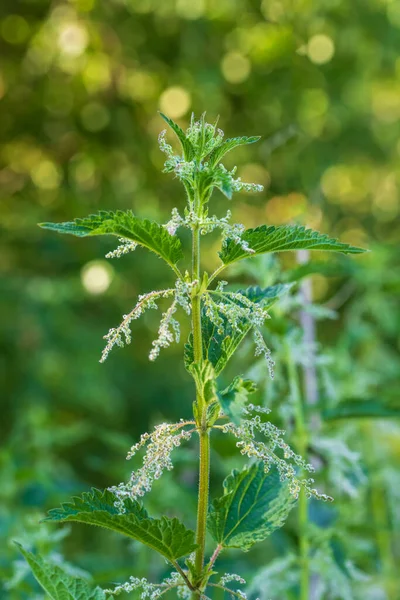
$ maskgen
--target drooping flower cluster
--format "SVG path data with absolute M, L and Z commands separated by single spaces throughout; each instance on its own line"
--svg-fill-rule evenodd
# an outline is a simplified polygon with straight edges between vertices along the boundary
M 120 347 L 131 343 L 131 336 L 130 325 L 132 321 L 138 319 L 147 309 L 157 309 L 158 307 L 156 301 L 162 298 L 166 298 L 174 295 L 176 289 L 167 289 L 165 290 L 153 291 L 138 297 L 138 301 L 134 308 L 127 314 L 123 316 L 123 320 L 117 328 L 111 328 L 103 338 L 108 341 L 102 353 L 100 361 L 101 363 L 105 361 L 113 347 L 116 345 Z
M 118 258 L 129 253 L 133 251 L 137 248 L 138 244 L 125 238 L 119 238 L 120 245 L 114 250 L 109 252 L 104 257 L 109 259 L 113 258 Z
M 206 315 L 217 328 L 218 333 L 222 335 L 224 331 L 224 317 L 234 331 L 242 331 L 249 326 L 252 328 L 256 347 L 255 352 L 255 356 L 264 355 L 266 360 L 271 378 L 274 376 L 273 369 L 275 364 L 272 358 L 270 349 L 267 346 L 260 330 L 264 323 L 270 316 L 265 308 L 259 303 L 254 302 L 244 295 L 239 292 L 234 292 L 222 291 L 221 286 L 214 291 L 210 291 L 203 296 Z
M 152 433 L 144 433 L 138 441 L 130 450 L 127 456 L 128 460 L 134 457 L 142 448 L 146 447 L 146 452 L 143 461 L 142 467 L 132 473 L 128 482 L 121 483 L 117 486 L 114 486 L 108 489 L 116 495 L 116 505 L 122 513 L 124 511 L 124 499 L 129 498 L 135 500 L 141 497 L 147 492 L 151 490 L 154 481 L 160 478 L 164 471 L 173 469 L 173 464 L 171 458 L 171 454 L 174 449 L 181 445 L 182 441 L 188 441 L 196 428 L 186 429 L 187 426 L 195 425 L 195 421 L 180 421 L 182 422 L 172 424 L 162 423 L 156 426 Z
M 172 572 L 171 575 L 160 584 L 152 584 L 145 578 L 138 578 L 131 576 L 128 581 L 115 587 L 114 589 L 109 589 L 105 590 L 106 594 L 117 596 L 124 592 L 129 593 L 133 591 L 141 591 L 140 596 L 141 600 L 156 600 L 171 590 L 175 590 L 178 598 L 187 599 L 191 597 L 191 592 L 181 575 L 177 572 Z
M 286 433 L 270 422 L 262 420 L 260 414 L 269 414 L 270 410 L 250 404 L 243 410 L 243 418 L 238 426 L 230 422 L 223 426 L 223 431 L 231 434 L 238 440 L 236 444 L 242 454 L 262 461 L 267 473 L 272 465 L 276 466 L 282 480 L 288 480 L 290 493 L 297 499 L 301 489 L 305 490 L 307 497 L 313 496 L 323 500 L 333 500 L 329 497 L 320 493 L 311 485 L 315 482 L 312 478 L 305 479 L 298 476 L 296 467 L 302 471 L 314 472 L 313 466 L 309 464 L 300 456 L 295 453 L 282 437 Z M 267 441 L 259 440 L 262 435 Z
M 198 282 L 186 282 L 178 279 L 174 288 L 150 292 L 139 296 L 135 307 L 127 314 L 123 316 L 123 320 L 119 326 L 115 328 L 111 328 L 103 338 L 108 341 L 101 355 L 100 363 L 104 362 L 115 345 L 121 347 L 132 342 L 130 326 L 133 320 L 138 319 L 147 309 L 158 309 L 158 301 L 164 298 L 174 297 L 173 301 L 169 308 L 163 314 L 161 319 L 157 338 L 152 344 L 152 349 L 149 355 L 150 360 L 155 360 L 159 354 L 161 348 L 166 348 L 174 341 L 178 342 L 180 338 L 180 328 L 179 323 L 173 316 L 176 312 L 179 306 L 189 315 L 191 308 L 190 299 L 191 288 Z

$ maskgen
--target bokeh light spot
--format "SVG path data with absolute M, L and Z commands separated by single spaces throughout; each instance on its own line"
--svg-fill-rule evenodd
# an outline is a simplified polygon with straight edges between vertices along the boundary
M 161 111 L 165 113 L 172 118 L 178 118 L 184 116 L 191 106 L 191 96 L 184 88 L 177 86 L 166 89 L 162 94 L 161 93 L 159 104 Z
M 224 56 L 221 63 L 221 69 L 224 77 L 229 83 L 238 84 L 244 82 L 249 77 L 251 69 L 251 64 L 248 58 L 237 52 L 230 52 Z
M 311 61 L 316 64 L 325 64 L 329 62 L 333 57 L 335 52 L 335 48 L 333 40 L 328 36 L 324 34 L 319 34 L 312 36 L 308 43 L 307 50 L 308 57 Z
M 109 287 L 113 278 L 113 268 L 106 262 L 101 260 L 89 261 L 84 265 L 81 271 L 81 281 L 83 286 L 89 294 L 98 295 L 103 294 Z
M 87 62 L 82 74 L 83 81 L 88 91 L 92 93 L 106 89 L 109 85 L 111 81 L 110 61 L 108 55 L 101 53 L 97 53 L 87 58 Z
M 57 189 L 60 185 L 62 178 L 62 174 L 60 168 L 53 162 L 49 160 L 43 160 L 31 169 L 31 177 L 35 185 L 39 188 L 45 190 L 52 190 Z
M 9 43 L 17 45 L 25 42 L 29 36 L 30 30 L 29 26 L 27 22 L 24 18 L 19 15 L 9 15 L 2 21 L 1 26 L 1 33 L 4 40 Z
M 103 104 L 96 102 L 90 102 L 82 109 L 81 114 L 81 119 L 82 123 L 86 130 L 92 132 L 96 132 L 100 131 L 105 128 L 108 124 L 110 119 L 109 112 Z
M 205 4 L 205 0 L 177 0 L 176 11 L 178 15 L 189 20 L 197 19 L 204 15 L 206 7 Z
M 88 35 L 86 30 L 81 24 L 75 23 L 65 23 L 62 27 L 59 33 L 58 41 L 58 45 L 62 53 L 69 56 L 80 56 L 85 50 L 88 43 Z
M 250 163 L 245 165 L 239 169 L 239 176 L 241 177 L 242 181 L 254 183 L 262 185 L 266 188 L 270 185 L 271 178 L 269 173 L 262 165 L 255 163 Z

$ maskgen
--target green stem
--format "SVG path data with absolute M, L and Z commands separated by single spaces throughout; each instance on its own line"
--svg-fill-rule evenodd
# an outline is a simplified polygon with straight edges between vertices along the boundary
M 310 571 L 309 556 L 310 546 L 308 534 L 308 501 L 304 488 L 299 493 L 298 515 L 299 535 L 299 547 L 301 574 L 300 579 L 300 596 L 299 600 L 309 600 L 310 591 L 309 587 L 310 581 Z M 297 369 L 292 356 L 290 348 L 287 348 L 287 363 L 290 389 L 295 413 L 295 417 L 297 444 L 298 453 L 307 460 L 308 435 L 301 395 L 301 388 Z
M 204 562 L 209 491 L 210 449 L 210 436 L 207 424 L 207 407 L 204 399 L 197 393 L 196 400 L 200 417 L 199 428 L 199 441 L 200 445 L 199 452 L 199 480 L 196 535 L 196 542 L 198 546 L 196 551 L 195 562 L 196 570 L 199 578 L 201 574 L 204 566 Z M 193 336 L 194 358 L 195 362 L 201 362 L 203 357 L 202 348 L 201 313 L 201 298 L 195 287 L 192 298 L 192 330 Z M 193 229 L 192 260 L 192 278 L 200 283 L 200 236 L 199 227 Z M 196 590 L 192 595 L 193 599 L 199 598 L 202 594 Z

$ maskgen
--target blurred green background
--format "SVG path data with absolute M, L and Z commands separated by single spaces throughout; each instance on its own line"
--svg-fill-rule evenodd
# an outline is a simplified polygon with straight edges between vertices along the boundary
M 0 555 L 1 597 L 10 600 L 43 598 L 10 541 L 16 538 L 67 565 L 71 572 L 89 572 L 105 587 L 134 573 L 157 579 L 166 567 L 142 550 L 108 534 L 76 527 L 73 533 L 38 523 L 47 509 L 90 486 L 105 487 L 126 479 L 130 471 L 125 452 L 141 433 L 159 421 L 179 419 L 191 413 L 192 387 L 182 363 L 182 346 L 167 349 L 153 365 L 146 357 L 158 323 L 155 313 L 134 324 L 133 345 L 114 352 L 103 366 L 98 363 L 104 335 L 133 304 L 138 294 L 172 283 L 161 261 L 141 250 L 113 262 L 103 258 L 113 246 L 109 239 L 71 240 L 39 229 L 36 222 L 66 220 L 103 209 L 133 209 L 136 215 L 167 221 L 173 206 L 183 207 L 184 196 L 176 180 L 161 173 L 164 158 L 157 146 L 157 135 L 164 127 L 158 109 L 186 127 L 192 111 L 216 119 L 227 136 L 262 135 L 260 143 L 238 149 L 227 161 L 227 167 L 238 163 L 241 179 L 264 184 L 263 195 L 237 194 L 231 203 L 215 194 L 213 209 L 219 215 L 231 208 L 234 220 L 247 226 L 299 222 L 373 251 L 366 256 L 338 262 L 311 277 L 318 337 L 318 415 L 351 398 L 364 401 L 387 417 L 325 421 L 317 427 L 325 449 L 317 478 L 336 499 L 334 507 L 314 508 L 315 549 L 312 598 L 394 600 L 400 597 L 395 564 L 399 560 L 400 442 L 398 415 L 399 356 L 398 267 L 400 160 L 400 0 L 218 0 L 77 0 L 50 2 L 42 0 L 3 0 L 0 7 L 1 363 L 1 416 Z M 257 576 L 253 596 L 273 600 L 299 597 L 295 560 L 298 533 L 294 517 L 285 528 L 257 550 L 243 556 L 233 552 L 226 557 L 226 570 Z M 276 310 L 266 335 L 278 363 L 274 385 L 267 381 L 266 367 L 258 362 L 252 369 L 260 384 L 259 400 L 274 408 L 273 419 L 290 426 L 283 340 L 289 338 L 295 363 L 301 363 L 302 348 L 296 313 L 289 318 L 290 305 Z M 177 467 L 156 485 L 147 502 L 154 512 L 177 513 L 192 525 L 196 496 L 196 448 L 192 445 L 176 453 Z M 218 439 L 214 452 L 212 489 L 218 494 L 225 473 L 240 462 L 230 441 Z M 251 284 L 280 280 L 278 263 L 260 261 L 237 276 Z M 207 269 L 216 265 L 217 239 L 210 236 L 203 261 Z M 244 372 L 255 362 L 245 347 L 233 370 Z M 295 257 L 286 257 L 284 267 L 295 268 Z

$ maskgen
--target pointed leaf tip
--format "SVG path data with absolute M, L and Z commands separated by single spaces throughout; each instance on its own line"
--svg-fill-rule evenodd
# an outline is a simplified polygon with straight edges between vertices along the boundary
M 70 503 L 62 503 L 61 507 L 50 511 L 47 520 L 62 522 L 72 521 L 94 525 L 109 529 L 136 540 L 158 552 L 172 563 L 183 556 L 188 555 L 196 549 L 194 532 L 186 528 L 184 524 L 176 518 L 163 517 L 159 519 L 150 518 L 141 504 L 133 500 L 125 500 L 125 513 L 120 513 L 115 506 L 115 495 L 106 489 L 104 492 L 94 489 L 78 497 L 74 497 Z
M 97 214 L 67 222 L 56 223 L 48 222 L 40 223 L 39 227 L 60 233 L 73 235 L 79 237 L 102 235 L 113 235 L 130 240 L 156 253 L 167 262 L 173 268 L 183 256 L 181 243 L 178 237 L 170 235 L 163 226 L 153 221 L 136 217 L 131 210 L 126 211 L 101 211 Z
M 271 226 L 263 225 L 254 229 L 248 229 L 242 234 L 241 239 L 246 242 L 253 252 L 250 256 L 254 256 L 258 254 L 298 250 L 302 249 L 332 251 L 348 254 L 360 254 L 365 252 L 365 250 L 340 241 L 325 234 L 300 226 L 291 226 L 287 225 L 279 226 Z M 228 264 L 249 257 L 249 253 L 243 250 L 243 244 L 239 244 L 232 239 L 228 239 L 219 255 L 224 264 Z

